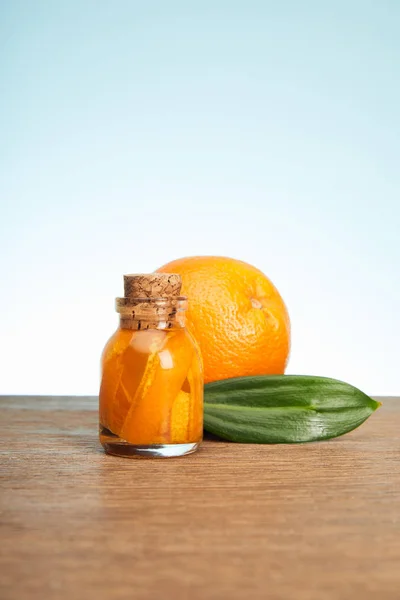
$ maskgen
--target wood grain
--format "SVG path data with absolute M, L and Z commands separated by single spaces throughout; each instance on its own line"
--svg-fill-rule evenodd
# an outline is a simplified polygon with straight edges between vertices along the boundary
M 207 441 L 198 454 L 179 459 L 131 460 L 105 456 L 97 440 L 96 398 L 32 397 L 2 397 L 1 402 L 1 579 L 0 596 L 3 600 L 92 598 L 150 600 L 188 599 L 357 600 L 399 600 L 400 587 L 400 399 L 386 399 L 383 406 L 360 429 L 338 440 L 305 445 L 259 446 Z

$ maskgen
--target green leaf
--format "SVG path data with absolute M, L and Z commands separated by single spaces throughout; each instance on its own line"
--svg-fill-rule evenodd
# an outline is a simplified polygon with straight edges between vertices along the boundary
M 205 384 L 204 426 L 205 430 L 224 439 L 236 442 L 268 444 L 308 442 L 338 437 L 358 427 L 381 405 L 356 388 L 346 383 L 325 377 L 283 375 L 279 376 L 261 376 L 236 378 Z

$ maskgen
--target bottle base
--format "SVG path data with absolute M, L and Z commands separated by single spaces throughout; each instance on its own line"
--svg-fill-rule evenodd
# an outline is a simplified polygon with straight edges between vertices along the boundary
M 116 456 L 128 458 L 167 458 L 178 457 L 190 454 L 194 452 L 198 449 L 200 442 L 173 444 L 136 445 L 128 442 L 120 438 L 104 427 L 100 427 L 100 441 L 106 453 Z

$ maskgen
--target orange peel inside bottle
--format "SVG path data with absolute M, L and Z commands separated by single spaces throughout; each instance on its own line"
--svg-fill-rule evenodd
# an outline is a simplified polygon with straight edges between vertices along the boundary
M 174 402 L 178 395 L 186 378 L 192 359 L 193 349 L 187 342 L 185 331 L 176 331 L 170 333 L 162 350 L 148 356 L 148 364 L 127 415 L 120 433 L 121 437 L 128 442 L 139 445 L 152 444 L 165 444 L 171 442 L 171 418 Z

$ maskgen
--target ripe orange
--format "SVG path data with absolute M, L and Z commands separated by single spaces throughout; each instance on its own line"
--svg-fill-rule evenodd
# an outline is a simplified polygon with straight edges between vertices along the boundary
M 205 383 L 233 377 L 264 374 L 282 374 L 286 367 L 290 346 L 290 322 L 286 307 L 278 291 L 269 279 L 259 270 L 245 262 L 225 257 L 205 256 L 203 257 L 187 257 L 173 261 L 161 267 L 158 271 L 180 274 L 183 282 L 182 293 L 189 297 L 189 307 L 187 317 L 189 328 L 193 333 L 201 349 L 204 365 Z

